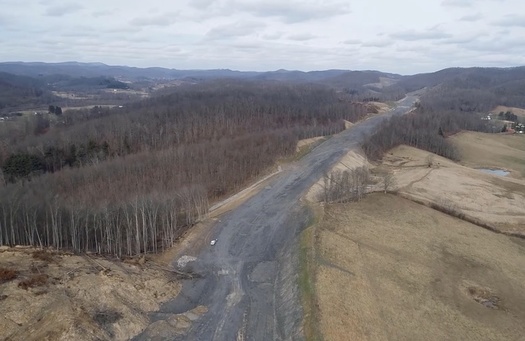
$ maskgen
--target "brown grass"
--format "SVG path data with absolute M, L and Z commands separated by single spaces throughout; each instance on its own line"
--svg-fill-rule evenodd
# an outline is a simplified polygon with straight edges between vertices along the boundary
M 0 267 L 0 284 L 3 283 L 16 279 L 18 275 L 18 271 L 15 270 L 2 267 Z
M 468 167 L 477 168 L 499 168 L 511 171 L 511 177 L 520 179 L 525 177 L 525 136 L 521 134 L 505 135 L 507 134 L 492 134 L 472 132 L 463 132 L 448 138 L 459 150 L 460 154 L 460 162 Z
M 501 112 L 505 112 L 509 111 L 518 116 L 525 117 L 525 109 L 513 107 L 501 106 L 499 106 L 492 110 L 492 112 L 498 114 Z
M 319 229 L 319 242 L 316 291 L 319 300 L 321 329 L 325 340 L 518 340 L 521 335 L 525 335 L 525 275 L 525 243 L 520 240 L 497 234 L 394 195 L 372 194 L 359 203 L 327 205 L 325 219 Z
M 433 167 L 429 168 L 425 163 L 428 152 L 405 146 L 401 146 L 392 150 L 385 158 L 381 167 L 390 169 L 395 175 L 398 192 L 407 198 L 429 206 L 435 203 L 435 208 L 446 211 L 450 206 L 455 212 L 447 212 L 480 225 L 484 223 L 488 226 L 496 228 L 503 233 L 512 234 L 525 234 L 525 208 L 522 204 L 525 200 L 525 181 L 520 179 L 490 175 L 474 169 L 457 164 L 449 160 L 436 156 Z
M 48 280 L 48 275 L 44 274 L 36 274 L 18 283 L 18 286 L 24 290 L 28 290 L 28 288 L 31 288 L 43 286 L 47 284 Z

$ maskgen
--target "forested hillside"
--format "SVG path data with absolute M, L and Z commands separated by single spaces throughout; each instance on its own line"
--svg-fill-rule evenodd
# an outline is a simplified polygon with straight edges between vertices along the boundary
M 517 67 L 515 68 L 456 68 L 443 70 L 429 74 L 422 74 L 406 77 L 394 85 L 393 88 L 400 88 L 408 92 L 425 87 L 429 90 L 421 97 L 421 106 L 428 111 L 435 111 L 477 112 L 486 113 L 498 105 L 502 105 L 518 107 L 525 107 L 525 67 Z
M 170 246 L 181 233 L 207 212 L 210 203 L 238 190 L 274 165 L 278 159 L 293 155 L 298 139 L 336 133 L 344 129 L 343 120 L 355 121 L 366 115 L 366 101 L 399 99 L 408 91 L 426 87 L 415 113 L 387 121 L 362 146 L 370 159 L 380 158 L 386 150 L 400 144 L 408 144 L 454 159 L 458 155 L 444 137 L 461 130 L 490 130 L 480 118 L 497 105 L 525 106 L 525 69 L 444 69 L 432 74 L 401 76 L 371 71 L 355 72 L 332 70 L 320 72 L 279 71 L 272 73 L 249 73 L 242 75 L 227 70 L 199 73 L 208 77 L 235 74 L 237 78 L 220 80 L 190 79 L 171 87 L 149 93 L 150 98 L 113 107 L 99 106 L 26 116 L 0 124 L 0 244 L 26 244 L 121 255 L 157 251 Z M 124 88 L 128 85 L 106 76 L 87 78 L 48 74 L 39 79 L 1 74 L 0 89 L 5 86 L 6 106 L 35 102 L 50 108 L 60 105 L 47 87 L 57 86 L 63 89 L 80 89 L 86 86 L 101 88 Z M 122 70 L 137 75 L 145 70 L 111 68 L 115 72 Z M 30 67 L 33 72 L 43 66 L 38 64 Z M 70 64 L 59 67 L 75 68 L 79 65 Z M 17 65 L 21 72 L 26 70 L 24 65 Z M 89 64 L 87 69 L 103 67 Z M 166 72 L 155 69 L 153 73 Z M 252 77 L 258 81 L 244 79 Z
M 29 77 L 19 76 L 7 73 L 0 72 L 0 114 L 8 111 L 22 104 L 38 105 L 53 101 L 54 97 L 49 91 L 45 89 L 45 85 L 42 81 Z
M 368 137 L 363 146 L 365 153 L 370 159 L 375 160 L 381 159 L 385 152 L 395 147 L 403 144 L 429 151 L 453 160 L 457 160 L 459 156 L 458 152 L 455 148 L 445 137 L 463 130 L 490 132 L 491 128 L 486 121 L 481 120 L 479 115 L 472 113 L 438 112 L 426 111 L 421 108 L 415 112 L 401 117 L 395 117 L 383 123 L 375 133 Z
M 126 105 L 122 108 L 100 108 L 64 112 L 62 121 L 52 124 L 46 132 L 35 135 L 26 126 L 1 131 L 0 155 L 4 184 L 0 191 L 0 244 L 28 244 L 120 255 L 156 251 L 169 247 L 184 230 L 207 212 L 209 202 L 233 192 L 272 166 L 279 158 L 294 154 L 297 139 L 335 133 L 344 129 L 343 120 L 355 121 L 367 114 L 363 104 L 354 103 L 327 87 L 312 85 L 288 85 L 265 82 L 214 81 L 198 85 L 177 88 L 175 92 Z
M 427 87 L 420 99 L 417 110 L 414 114 L 394 118 L 384 123 L 376 133 L 369 137 L 363 146 L 367 156 L 373 159 L 381 158 L 384 152 L 401 144 L 405 144 L 426 150 L 455 160 L 458 156 L 458 151 L 444 138 L 462 130 L 468 130 L 488 132 L 499 132 L 501 127 L 480 119 L 497 106 L 502 105 L 514 107 L 525 107 L 525 67 L 503 69 L 499 68 L 454 68 L 442 70 L 431 74 L 422 74 L 406 77 L 390 87 L 392 92 L 401 89 L 406 92 Z

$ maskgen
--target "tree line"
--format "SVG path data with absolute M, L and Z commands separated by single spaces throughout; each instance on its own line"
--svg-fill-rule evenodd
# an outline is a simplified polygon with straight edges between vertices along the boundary
M 90 140 L 99 142 L 108 142 L 110 155 L 121 156 L 146 150 L 158 150 L 181 144 L 188 144 L 278 129 L 293 130 L 299 139 L 322 135 L 327 135 L 342 130 L 342 119 L 353 121 L 366 114 L 366 107 L 362 104 L 344 100 L 334 91 L 326 87 L 314 85 L 283 85 L 279 84 L 243 82 L 227 83 L 223 81 L 179 88 L 173 93 L 126 105 L 125 108 L 99 108 L 88 113 L 84 111 L 68 111 L 63 116 L 66 126 L 56 126 L 45 134 L 37 136 L 21 130 L 5 131 L 4 148 L 0 152 L 0 165 L 11 153 L 20 152 L 41 153 L 48 145 L 64 151 L 70 150 L 72 145 L 80 146 Z
M 459 157 L 458 151 L 445 137 L 463 130 L 468 130 L 486 132 L 491 132 L 491 128 L 486 121 L 481 120 L 479 115 L 475 113 L 459 113 L 452 111 L 442 112 L 426 111 L 420 108 L 415 113 L 394 117 L 389 120 L 382 123 L 375 133 L 368 137 L 363 144 L 363 149 L 368 158 L 375 160 L 381 159 L 385 152 L 395 147 L 404 144 L 428 151 L 456 161 Z
M 523 90 L 525 86 L 525 67 L 503 69 L 489 68 L 446 69 L 432 74 L 422 74 L 408 77 L 393 86 L 396 87 L 404 87 L 408 92 L 424 86 L 430 87 L 421 98 L 421 104 L 426 110 L 435 111 L 447 111 L 488 113 L 499 105 L 515 107 L 525 107 L 525 99 L 523 95 Z
M 323 190 L 320 194 L 322 200 L 327 203 L 336 202 L 340 203 L 358 201 L 364 198 L 366 194 L 367 187 L 370 181 L 370 173 L 368 168 L 363 166 L 348 170 L 342 171 L 333 171 L 323 176 Z

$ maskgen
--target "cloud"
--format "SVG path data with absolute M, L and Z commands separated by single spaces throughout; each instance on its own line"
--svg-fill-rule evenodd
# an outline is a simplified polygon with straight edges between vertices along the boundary
M 0 15 L 0 27 L 4 27 L 8 25 L 13 22 L 12 18 L 9 17 L 5 15 L 1 14 Z
M 157 15 L 144 17 L 137 17 L 131 20 L 129 23 L 134 26 L 139 26 L 143 27 L 148 26 L 157 26 L 164 27 L 172 25 L 176 20 L 178 18 L 177 14 L 173 13 L 165 13 Z
M 247 36 L 258 32 L 262 30 L 266 25 L 262 23 L 258 22 L 237 22 L 232 24 L 227 24 L 215 27 L 210 30 L 206 33 L 206 38 L 209 40 L 221 40 L 238 37 Z
M 318 36 L 308 33 L 300 33 L 296 34 L 288 35 L 287 38 L 291 40 L 300 41 L 306 41 L 315 39 Z
M 436 43 L 445 45 L 464 44 L 471 43 L 474 41 L 476 41 L 479 36 L 479 34 L 474 35 L 472 34 L 468 34 L 470 35 L 462 36 L 457 36 L 440 40 Z
M 473 1 L 471 0 L 446 0 L 442 1 L 441 5 L 447 7 L 469 7 L 473 5 Z
M 479 21 L 482 17 L 483 16 L 479 13 L 475 13 L 477 14 L 472 14 L 463 16 L 460 18 L 458 19 L 461 21 L 470 22 L 474 22 Z
M 261 48 L 262 47 L 258 44 L 252 43 L 237 43 L 232 45 L 233 48 L 238 49 L 253 50 L 257 50 Z
M 418 4 L 417 13 L 406 9 L 417 0 L 405 0 L 398 3 L 384 1 L 314 0 L 153 0 L 132 2 L 124 0 L 34 0 L 34 10 L 28 10 L 28 1 L 12 0 L 1 0 L 0 23 L 1 41 L 0 60 L 50 61 L 79 60 L 138 66 L 162 66 L 180 68 L 226 68 L 252 70 L 291 68 L 306 70 L 339 68 L 344 69 L 377 69 L 400 73 L 410 73 L 435 70 L 453 65 L 492 65 L 497 60 L 501 66 L 514 65 L 519 62 L 525 63 L 525 14 L 521 10 L 524 0 L 436 0 Z M 161 51 L 157 54 L 144 53 L 144 51 Z M 43 16 L 47 13 L 60 18 Z M 69 48 L 56 48 L 60 44 Z
M 60 17 L 65 15 L 74 13 L 84 8 L 81 5 L 73 3 L 70 4 L 59 5 L 48 7 L 46 10 L 45 15 L 50 16 L 56 17 Z
M 344 41 L 341 43 L 348 45 L 358 45 L 362 44 L 362 41 L 358 39 L 348 39 Z
M 118 25 L 116 26 L 109 26 L 102 28 L 98 29 L 97 31 L 104 35 L 111 34 L 118 34 L 120 33 L 128 35 L 126 39 L 132 39 L 133 37 L 134 36 L 129 36 L 130 33 L 134 33 L 142 31 L 140 26 Z
M 480 51 L 486 53 L 501 54 L 503 53 L 508 55 L 517 54 L 523 55 L 525 52 L 525 38 L 521 37 L 514 37 L 504 38 L 496 37 L 498 38 L 485 39 L 473 40 L 467 43 L 460 45 L 460 47 L 473 51 Z
M 521 15 L 512 14 L 504 16 L 502 19 L 495 21 L 494 20 L 494 24 L 501 27 L 525 27 L 525 15 Z
M 275 40 L 280 39 L 283 35 L 285 33 L 281 32 L 273 32 L 271 33 L 267 33 L 262 36 L 263 39 L 271 40 Z
M 199 9 L 204 9 L 210 7 L 214 0 L 189 0 L 188 4 L 192 7 Z
M 362 47 L 368 47 L 381 48 L 389 46 L 393 44 L 393 43 L 391 40 L 383 39 L 380 40 L 375 40 L 365 41 L 362 43 L 361 44 Z
M 86 37 L 97 37 L 98 33 L 92 28 L 85 26 L 79 26 L 81 27 L 76 27 L 73 29 L 68 30 L 63 33 L 62 34 L 63 37 L 73 37 L 77 38 Z
M 282 0 L 252 1 L 254 0 L 247 1 L 233 0 L 232 7 L 238 10 L 247 12 L 257 17 L 275 17 L 287 23 L 295 23 L 309 21 L 319 19 L 324 19 L 349 13 L 350 10 L 347 2 L 330 2 L 326 1 L 322 2 L 308 2 L 293 0 L 286 1 Z
M 92 12 L 92 16 L 96 18 L 101 17 L 108 16 L 112 14 L 114 12 L 116 12 L 116 9 L 115 11 L 107 10 L 100 10 Z
M 435 28 L 431 30 L 423 31 L 409 30 L 390 34 L 391 38 L 404 41 L 409 41 L 430 40 L 436 40 L 448 38 L 452 38 L 452 35 L 447 33 L 437 31 Z

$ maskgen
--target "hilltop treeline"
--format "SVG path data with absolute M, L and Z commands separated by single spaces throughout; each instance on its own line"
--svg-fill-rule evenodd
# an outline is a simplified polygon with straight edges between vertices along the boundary
M 401 89 L 405 91 L 411 91 L 422 88 L 427 87 L 420 98 L 416 112 L 412 114 L 394 118 L 382 124 L 378 131 L 367 139 L 363 146 L 367 156 L 373 159 L 379 159 L 388 150 L 398 145 L 405 144 L 429 151 L 448 158 L 458 159 L 458 151 L 447 141 L 445 137 L 463 130 L 467 130 L 487 132 L 501 132 L 501 127 L 494 123 L 481 120 L 482 117 L 499 105 L 525 107 L 525 67 L 504 69 L 490 68 L 470 68 L 466 69 L 456 68 L 442 70 L 435 73 L 417 75 L 404 78 L 392 86 L 393 89 Z M 507 118 L 518 119 L 507 114 Z
M 421 105 L 424 110 L 436 112 L 441 111 L 474 112 L 487 113 L 499 104 L 513 107 L 525 107 L 525 98 L 523 94 L 525 90 L 525 67 L 517 67 L 513 68 L 451 68 L 428 74 L 422 74 L 406 77 L 392 87 L 402 89 L 407 92 L 425 87 L 429 88 L 421 98 Z
M 2 132 L 1 163 L 5 185 L 0 190 L 0 244 L 26 244 L 65 248 L 80 252 L 89 251 L 119 255 L 153 252 L 169 247 L 182 232 L 207 212 L 209 202 L 234 191 L 272 166 L 279 158 L 294 153 L 297 139 L 335 133 L 344 129 L 343 120 L 355 121 L 366 114 L 366 108 L 343 99 L 335 92 L 323 86 L 288 85 L 244 82 L 213 82 L 199 85 L 179 88 L 173 93 L 152 98 L 120 108 L 89 111 L 66 112 L 62 115 L 64 120 L 53 126 L 44 134 L 34 135 L 21 128 Z
M 5 115 L 18 106 L 23 105 L 39 105 L 44 104 L 55 99 L 51 92 L 45 89 L 45 84 L 41 81 L 30 77 L 18 76 L 7 73 L 0 72 L 0 115 Z
M 375 133 L 368 137 L 363 144 L 363 148 L 368 158 L 375 160 L 379 159 L 390 149 L 403 144 L 429 151 L 453 160 L 457 160 L 459 156 L 456 149 L 445 137 L 463 130 L 490 132 L 491 127 L 487 125 L 486 121 L 481 120 L 479 115 L 472 113 L 459 113 L 451 111 L 443 112 L 439 112 L 425 111 L 420 108 L 414 113 L 402 116 L 394 117 L 383 123 Z

